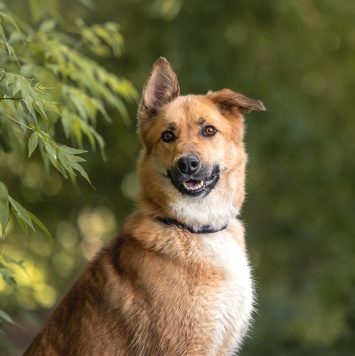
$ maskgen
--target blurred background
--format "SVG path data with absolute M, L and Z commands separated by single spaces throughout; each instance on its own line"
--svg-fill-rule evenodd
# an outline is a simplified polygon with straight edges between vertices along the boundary
M 70 26 L 79 16 L 88 24 L 112 21 L 118 23 L 125 42 L 125 49 L 121 57 L 102 59 L 100 63 L 110 71 L 130 80 L 139 93 L 153 63 L 160 56 L 165 56 L 171 63 L 179 78 L 182 94 L 197 93 L 229 88 L 264 102 L 267 112 L 252 112 L 246 116 L 247 129 L 246 144 L 249 155 L 247 187 L 248 196 L 241 216 L 246 226 L 248 245 L 255 278 L 258 304 L 250 334 L 240 355 L 296 355 L 349 356 L 355 354 L 355 205 L 354 201 L 355 169 L 355 100 L 355 3 L 350 1 L 326 0 L 202 1 L 164 0 L 101 0 L 96 2 L 61 0 L 60 5 L 63 17 Z M 127 103 L 131 124 L 125 124 L 114 110 L 110 113 L 113 123 L 98 122 L 97 130 L 106 142 L 107 162 L 103 161 L 99 153 L 88 152 L 84 166 L 96 190 L 80 178 L 78 191 L 55 170 L 46 178 L 39 155 L 19 166 L 14 158 L 0 152 L 0 178 L 5 181 L 18 201 L 36 214 L 52 233 L 60 251 L 60 255 L 40 231 L 25 237 L 15 221 L 10 222 L 8 238 L 0 245 L 23 262 L 27 272 L 17 271 L 18 288 L 10 288 L 0 279 L 0 304 L 13 318 L 18 325 L 4 324 L 4 334 L 0 336 L 0 355 L 20 355 L 72 282 L 103 243 L 116 234 L 124 219 L 134 208 L 137 191 L 136 160 L 141 146 L 135 133 L 137 103 Z M 13 13 L 28 22 L 28 1 L 12 0 L 8 4 Z

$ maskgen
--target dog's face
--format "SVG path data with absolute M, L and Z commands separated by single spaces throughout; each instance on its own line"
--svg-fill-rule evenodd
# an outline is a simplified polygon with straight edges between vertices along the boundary
M 179 97 L 179 86 L 176 76 L 168 62 L 161 58 L 156 62 L 144 88 L 142 101 L 138 114 L 140 134 L 145 147 L 140 160 L 140 175 L 142 190 L 142 206 L 148 206 L 157 215 L 162 214 L 196 227 L 207 226 L 221 227 L 231 218 L 237 215 L 244 199 L 244 171 L 246 156 L 243 145 L 244 126 L 242 113 L 255 109 L 264 110 L 262 103 L 227 89 L 216 92 L 210 92 L 204 96 L 191 95 Z

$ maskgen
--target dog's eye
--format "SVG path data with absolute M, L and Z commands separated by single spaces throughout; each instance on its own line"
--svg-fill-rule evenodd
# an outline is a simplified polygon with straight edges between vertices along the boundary
M 175 138 L 175 134 L 171 131 L 164 131 L 161 136 L 162 141 L 167 143 L 170 142 L 174 141 L 176 137 Z
M 213 136 L 217 133 L 217 129 L 213 126 L 209 125 L 203 128 L 203 133 L 202 131 L 203 136 L 207 137 L 211 137 Z

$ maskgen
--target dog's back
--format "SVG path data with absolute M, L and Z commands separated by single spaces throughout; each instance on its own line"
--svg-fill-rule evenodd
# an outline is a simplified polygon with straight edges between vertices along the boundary
M 141 181 L 141 196 L 139 210 L 127 219 L 118 237 L 106 245 L 89 265 L 59 305 L 43 329 L 36 337 L 25 355 L 172 355 L 231 355 L 240 345 L 247 331 L 253 308 L 252 282 L 245 249 L 243 227 L 236 217 L 244 198 L 244 170 L 246 157 L 243 146 L 243 112 L 264 109 L 261 103 L 228 90 L 200 96 L 179 97 L 179 86 L 175 75 L 167 61 L 161 58 L 155 65 L 145 87 L 139 114 L 139 130 L 144 146 L 139 165 Z

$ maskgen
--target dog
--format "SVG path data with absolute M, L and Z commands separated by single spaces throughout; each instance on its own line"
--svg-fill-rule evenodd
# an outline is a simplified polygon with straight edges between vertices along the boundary
M 118 236 L 101 249 L 72 287 L 24 354 L 28 356 L 74 355 L 129 356 L 231 355 L 239 349 L 246 334 L 252 317 L 254 299 L 253 284 L 244 239 L 244 228 L 238 217 L 245 195 L 245 169 L 247 158 L 243 145 L 244 127 L 244 114 L 252 110 L 266 110 L 261 102 L 227 89 L 200 95 L 181 96 L 177 77 L 166 58 L 158 58 L 144 87 L 138 114 L 138 130 L 143 146 L 138 165 L 140 184 L 140 195 L 137 211 L 125 221 Z

